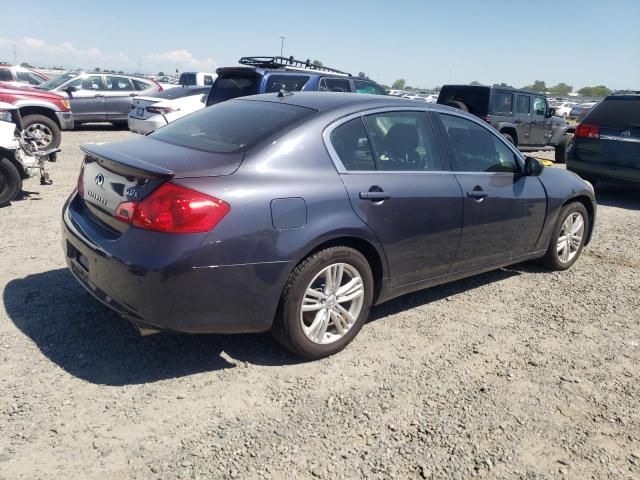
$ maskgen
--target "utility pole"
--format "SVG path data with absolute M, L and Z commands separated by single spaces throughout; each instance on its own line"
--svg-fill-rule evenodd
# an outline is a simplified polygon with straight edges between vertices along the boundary
M 282 58 L 283 54 L 284 41 L 286 38 L 286 37 L 283 33 L 283 35 L 280 35 L 281 43 L 281 50 L 280 55 Z
M 13 44 L 13 49 L 14 65 L 17 65 L 17 49 L 15 44 Z
M 139 58 L 138 63 L 138 73 L 142 74 L 142 70 L 141 63 L 142 65 L 142 60 L 143 59 Z
M 449 83 L 453 82 L 452 81 L 452 71 L 450 68 L 449 73 Z

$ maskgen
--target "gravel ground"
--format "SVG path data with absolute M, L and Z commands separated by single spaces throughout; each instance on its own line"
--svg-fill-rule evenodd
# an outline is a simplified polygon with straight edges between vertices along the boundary
M 351 346 L 335 357 L 307 364 L 286 353 L 266 335 L 138 337 L 132 327 L 92 299 L 66 271 L 61 250 L 59 216 L 63 202 L 75 184 L 81 160 L 79 144 L 127 138 L 130 132 L 97 127 L 64 133 L 63 152 L 51 169 L 54 186 L 40 187 L 35 179 L 26 182 L 27 197 L 0 211 L 0 479 L 79 478 L 437 478 L 640 478 L 640 194 L 608 186 L 598 192 L 600 207 L 595 238 L 571 271 L 551 274 L 532 264 L 518 265 L 404 297 L 373 309 L 371 319 Z

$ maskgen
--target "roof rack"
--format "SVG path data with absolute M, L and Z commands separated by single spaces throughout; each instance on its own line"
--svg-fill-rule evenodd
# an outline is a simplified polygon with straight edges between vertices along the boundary
M 240 58 L 239 63 L 243 65 L 264 68 L 271 68 L 312 70 L 348 76 L 353 76 L 349 73 L 345 72 L 325 66 L 316 65 L 308 59 L 305 61 L 295 59 L 293 56 L 289 57 L 275 56 L 255 56 L 251 57 L 244 57 Z

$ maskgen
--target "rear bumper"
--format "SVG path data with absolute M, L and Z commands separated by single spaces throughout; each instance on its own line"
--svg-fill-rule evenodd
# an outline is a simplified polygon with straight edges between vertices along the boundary
M 619 166 L 609 163 L 597 162 L 583 162 L 576 159 L 575 155 L 571 155 L 567 158 L 566 169 L 572 171 L 584 178 L 590 180 L 608 180 L 640 184 L 640 163 L 638 168 L 634 168 Z
M 70 130 L 74 128 L 74 123 L 73 116 L 72 112 L 55 112 L 57 118 L 61 126 L 61 130 Z
M 286 277 L 287 262 L 274 262 L 238 265 L 194 265 L 192 259 L 199 255 L 198 250 L 176 248 L 177 239 L 163 234 L 149 243 L 153 243 L 153 255 L 149 254 L 149 245 L 140 250 L 139 237 L 126 246 L 125 234 L 119 239 L 105 239 L 96 234 L 97 226 L 78 213 L 79 204 L 74 193 L 64 206 L 62 217 L 62 244 L 68 268 L 83 287 L 104 304 L 134 323 L 147 325 L 158 329 L 189 333 L 241 333 L 266 331 L 271 327 L 282 289 L 281 279 Z
M 129 116 L 128 119 L 128 127 L 131 132 L 140 134 L 145 135 L 167 124 L 166 120 L 159 115 L 156 115 L 149 119 L 140 119 L 135 117 Z

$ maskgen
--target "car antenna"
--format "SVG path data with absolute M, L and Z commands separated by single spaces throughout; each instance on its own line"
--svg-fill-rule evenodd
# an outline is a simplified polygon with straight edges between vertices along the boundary
M 280 98 L 288 97 L 293 95 L 293 92 L 288 91 L 283 88 L 281 88 L 278 92 L 278 93 L 277 97 Z

